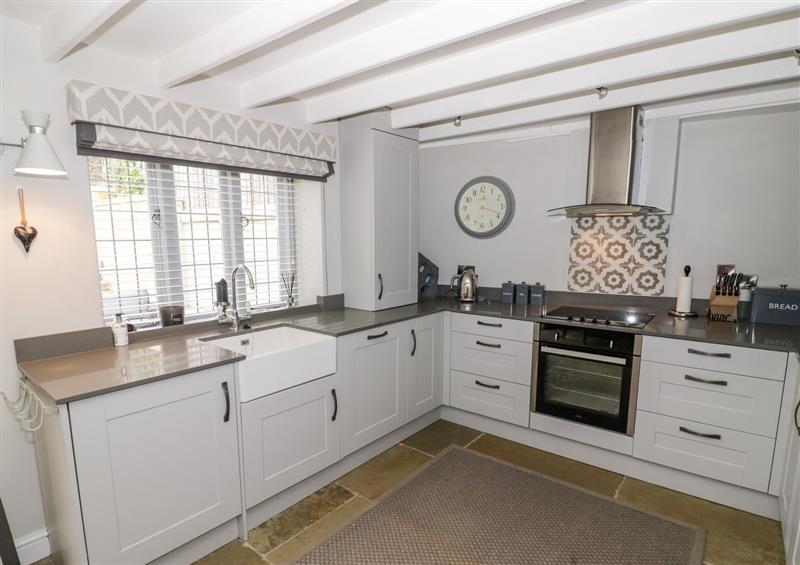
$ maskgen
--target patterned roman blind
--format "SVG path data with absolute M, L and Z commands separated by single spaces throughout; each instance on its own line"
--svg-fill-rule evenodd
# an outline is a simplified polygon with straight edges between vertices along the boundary
M 69 119 L 77 128 L 78 154 L 130 158 L 134 156 L 147 161 L 177 163 L 236 171 L 278 175 L 284 177 L 324 180 L 332 174 L 337 150 L 337 138 L 308 130 L 294 128 L 235 115 L 79 81 L 71 81 L 67 86 Z

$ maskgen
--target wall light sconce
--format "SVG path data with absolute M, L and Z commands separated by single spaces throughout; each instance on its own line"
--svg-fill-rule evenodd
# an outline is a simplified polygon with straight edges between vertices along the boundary
M 22 151 L 14 169 L 15 173 L 27 175 L 51 177 L 61 177 L 67 174 L 64 167 L 46 136 L 46 131 L 50 121 L 50 115 L 46 112 L 23 110 L 21 113 L 22 119 L 28 128 L 29 133 L 27 138 L 23 138 L 19 144 L 7 143 L 0 142 L 2 146 L 22 147 Z

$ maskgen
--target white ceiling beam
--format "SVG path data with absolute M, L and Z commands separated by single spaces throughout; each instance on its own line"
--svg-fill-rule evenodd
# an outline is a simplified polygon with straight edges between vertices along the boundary
M 243 83 L 240 88 L 241 102 L 244 107 L 254 107 L 290 97 L 339 80 L 483 33 L 552 11 L 577 2 L 579 0 L 540 0 L 535 2 L 501 1 L 493 3 L 489 9 L 485 3 L 459 0 L 445 0 L 432 4 L 429 8 L 365 32 Z
M 428 141 L 478 133 L 528 126 L 536 123 L 579 116 L 597 111 L 637 104 L 648 104 L 784 80 L 800 79 L 800 68 L 794 55 L 776 59 L 661 80 L 610 90 L 604 98 L 599 98 L 595 93 L 565 99 L 463 120 L 462 125 L 457 127 L 450 123 L 420 128 L 420 141 Z
M 43 60 L 50 62 L 56 62 L 62 59 L 128 4 L 128 0 L 93 0 L 76 2 L 62 2 L 52 11 L 40 27 L 40 44 Z
M 515 81 L 396 109 L 391 112 L 392 125 L 396 128 L 403 128 L 476 114 L 492 112 L 503 108 L 585 93 L 601 86 L 610 87 L 638 81 L 651 80 L 659 76 L 694 71 L 702 68 L 760 57 L 794 49 L 800 44 L 800 17 L 784 20 L 633 53 Z
M 583 116 L 567 120 L 561 120 L 540 124 L 511 131 L 506 131 L 482 133 L 460 137 L 429 141 L 419 144 L 419 149 L 424 149 L 449 146 L 498 141 L 509 142 L 523 141 L 567 135 L 576 130 L 588 130 L 590 126 L 590 120 L 588 116 Z
M 158 84 L 163 87 L 171 87 L 191 79 L 248 53 L 278 40 L 286 35 L 320 20 L 352 4 L 356 0 L 318 0 L 276 4 L 267 0 L 262 0 L 257 5 L 173 50 L 156 63 L 156 75 Z
M 727 26 L 777 14 L 798 11 L 797 2 L 763 0 L 735 2 L 646 2 L 624 3 L 617 7 L 494 43 L 372 79 L 306 100 L 307 121 L 320 122 L 385 106 L 395 105 L 458 89 L 468 89 L 472 84 L 490 81 L 499 81 L 516 74 L 532 73 L 547 66 L 576 63 L 583 58 L 615 53 L 628 49 L 642 49 L 655 43 L 696 33 L 722 29 Z

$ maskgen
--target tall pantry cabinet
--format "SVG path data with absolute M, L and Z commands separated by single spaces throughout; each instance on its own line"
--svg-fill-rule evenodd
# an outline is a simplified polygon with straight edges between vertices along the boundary
M 372 311 L 417 303 L 418 203 L 418 131 L 414 129 L 395 130 L 390 127 L 389 111 L 382 111 L 357 116 L 340 122 L 339 137 L 341 149 L 342 230 L 343 282 L 346 306 Z

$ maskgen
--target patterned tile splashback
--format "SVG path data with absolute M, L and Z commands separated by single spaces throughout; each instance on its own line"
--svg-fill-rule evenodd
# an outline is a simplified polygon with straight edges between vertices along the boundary
M 634 217 L 619 216 L 609 217 L 586 217 L 576 219 L 571 229 L 570 259 L 568 285 L 570 291 L 659 296 L 663 294 L 664 288 L 669 230 L 669 216 L 653 215 Z

